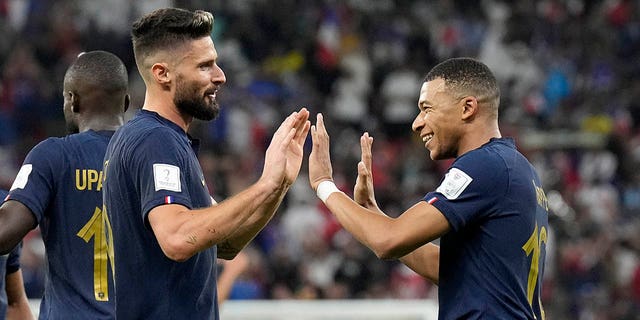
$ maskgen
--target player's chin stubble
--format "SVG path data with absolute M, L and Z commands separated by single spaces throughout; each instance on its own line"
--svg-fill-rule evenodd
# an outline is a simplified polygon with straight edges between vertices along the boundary
M 187 90 L 179 85 L 176 91 L 176 95 L 174 98 L 174 102 L 179 111 L 200 120 L 207 121 L 213 120 L 218 116 L 219 110 L 218 102 L 207 96 L 203 97 L 196 92 L 186 93 Z M 207 98 L 212 99 L 208 104 Z

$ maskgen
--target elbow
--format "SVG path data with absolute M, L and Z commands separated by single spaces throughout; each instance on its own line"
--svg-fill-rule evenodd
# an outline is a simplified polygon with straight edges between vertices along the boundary
M 376 250 L 378 251 L 374 251 L 376 255 L 379 259 L 386 260 L 394 260 L 399 258 L 403 256 L 402 255 L 396 254 L 395 251 L 391 250 Z
M 227 251 L 218 251 L 217 253 L 217 257 L 221 259 L 228 260 L 232 260 L 236 257 L 239 252 Z
M 228 240 L 218 244 L 216 247 L 217 257 L 226 260 L 231 260 L 235 258 L 240 252 L 243 248 L 243 247 L 238 248 L 237 247 L 231 244 L 232 243 Z
M 384 260 L 391 260 L 398 259 L 403 256 L 407 253 L 402 244 L 392 238 L 382 238 L 377 240 L 372 249 L 378 258 Z
M 0 228 L 0 255 L 2 255 L 9 254 L 18 244 L 20 240 L 16 240 L 9 236 L 7 231 L 2 228 Z
M 183 262 L 187 260 L 197 253 L 195 244 L 188 243 L 182 239 L 176 239 L 179 237 L 173 237 L 159 243 L 162 250 L 164 254 L 167 258 L 176 262 Z

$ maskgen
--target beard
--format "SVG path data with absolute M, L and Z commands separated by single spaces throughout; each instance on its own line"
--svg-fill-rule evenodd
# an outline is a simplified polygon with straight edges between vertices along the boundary
M 176 93 L 174 99 L 174 103 L 180 112 L 191 116 L 197 119 L 205 121 L 209 121 L 214 119 L 218 116 L 220 108 L 216 100 L 212 98 L 209 98 L 208 94 L 201 96 L 198 92 L 197 88 L 193 87 L 189 88 L 185 83 L 186 82 L 179 79 L 177 82 Z

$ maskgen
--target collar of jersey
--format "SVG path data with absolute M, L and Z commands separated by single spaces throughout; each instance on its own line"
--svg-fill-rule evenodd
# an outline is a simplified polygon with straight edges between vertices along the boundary
M 90 132 L 93 134 L 110 138 L 112 137 L 115 131 L 111 130 L 100 130 L 96 131 L 92 129 L 88 130 L 88 132 Z
M 197 154 L 199 147 L 200 143 L 199 139 L 196 139 L 192 137 L 179 126 L 173 122 L 163 117 L 156 112 L 143 109 L 138 110 L 140 116 L 152 117 L 156 119 L 168 127 L 179 133 L 182 137 L 183 136 L 192 147 Z
M 187 136 L 187 133 L 179 126 L 175 123 L 163 117 L 156 112 L 143 109 L 139 110 L 140 115 L 145 116 L 152 117 L 156 119 L 168 127 L 169 127 L 182 135 Z
M 515 140 L 511 137 L 503 137 L 501 138 L 492 138 L 486 143 L 482 146 L 488 145 L 494 143 L 501 143 L 509 146 L 515 148 Z

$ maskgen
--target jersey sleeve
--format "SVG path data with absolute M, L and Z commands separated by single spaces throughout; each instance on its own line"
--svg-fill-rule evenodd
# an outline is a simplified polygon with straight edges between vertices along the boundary
M 458 231 L 468 224 L 495 213 L 491 208 L 506 192 L 508 185 L 508 173 L 503 161 L 498 157 L 482 150 L 466 155 L 458 159 L 449 169 L 438 188 L 434 191 L 427 194 L 423 199 L 437 208 L 446 218 L 454 231 Z
M 55 185 L 55 173 L 59 174 L 62 169 L 61 163 L 65 160 L 61 153 L 61 149 L 56 143 L 54 139 L 47 139 L 34 147 L 27 155 L 18 173 L 10 190 L 9 200 L 19 201 L 28 208 L 34 215 L 39 224 L 44 217 L 45 211 L 54 195 Z
M 153 131 L 136 149 L 133 156 L 136 163 L 136 168 L 134 172 L 140 193 L 140 198 L 143 218 L 146 222 L 147 215 L 154 207 L 165 204 L 179 204 L 191 209 L 193 205 L 186 183 L 185 170 L 187 147 L 168 129 L 161 128 Z
M 20 242 L 9 254 L 6 264 L 6 273 L 9 274 L 13 273 L 19 270 L 20 268 L 20 258 L 22 246 L 22 242 Z

